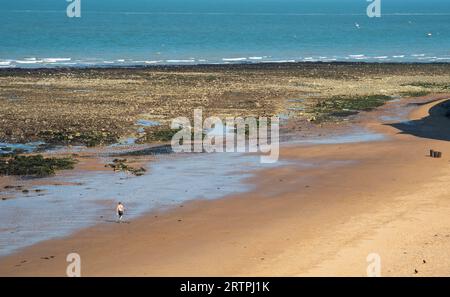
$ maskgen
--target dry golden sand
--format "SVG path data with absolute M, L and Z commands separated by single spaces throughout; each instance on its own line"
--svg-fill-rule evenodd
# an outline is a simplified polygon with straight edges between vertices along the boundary
M 450 141 L 402 134 L 395 127 L 379 124 L 378 117 L 391 107 L 393 103 L 365 115 L 365 124 L 372 129 L 386 134 L 389 138 L 384 141 L 363 143 L 304 146 L 284 146 L 281 151 L 282 158 L 292 160 L 290 165 L 262 171 L 248 181 L 256 186 L 254 191 L 211 201 L 194 201 L 167 212 L 149 214 L 128 224 L 105 224 L 86 229 L 66 238 L 43 242 L 0 259 L 0 275 L 65 275 L 66 255 L 71 252 L 80 253 L 82 261 L 82 275 L 172 276 L 179 275 L 232 275 L 295 276 L 304 275 L 339 276 L 343 275 L 366 276 L 366 258 L 369 253 L 377 253 L 381 256 L 382 276 L 407 276 L 450 275 L 450 170 L 449 165 Z M 449 136 L 448 119 L 434 116 L 422 124 Z M 421 106 L 411 113 L 412 119 L 424 118 L 438 101 Z M 430 148 L 443 151 L 443 158 L 435 159 L 426 157 Z M 318 166 L 306 168 L 294 160 L 309 161 Z

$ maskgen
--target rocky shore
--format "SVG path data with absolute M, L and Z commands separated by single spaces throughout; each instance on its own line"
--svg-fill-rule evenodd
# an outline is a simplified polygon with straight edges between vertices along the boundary
M 322 123 L 332 121 L 340 121 L 361 111 L 376 107 L 391 99 L 408 96 L 414 97 L 447 91 L 450 87 L 450 64 L 390 64 L 344 63 L 288 63 L 284 64 L 254 64 L 140 67 L 134 68 L 71 68 L 37 69 L 0 69 L 0 143 L 26 143 L 32 141 L 41 141 L 48 145 L 76 145 L 99 146 L 118 142 L 131 136 L 142 142 L 155 141 L 154 137 L 149 137 L 157 126 L 164 132 L 171 120 L 177 116 L 191 117 L 194 108 L 202 108 L 205 116 L 277 116 L 296 122 L 291 128 L 299 130 L 310 122 Z M 139 126 L 138 121 L 151 121 L 157 125 Z

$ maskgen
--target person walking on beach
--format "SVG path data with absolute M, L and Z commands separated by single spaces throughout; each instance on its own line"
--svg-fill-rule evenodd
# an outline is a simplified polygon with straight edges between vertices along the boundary
M 122 219 L 124 212 L 125 208 L 123 204 L 120 201 L 117 205 L 116 210 L 119 220 L 120 223 L 122 220 Z

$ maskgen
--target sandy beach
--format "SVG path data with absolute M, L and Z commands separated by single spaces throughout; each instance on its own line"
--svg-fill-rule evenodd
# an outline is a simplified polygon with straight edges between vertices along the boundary
M 65 276 L 67 266 L 66 255 L 74 251 L 82 257 L 82 276 L 366 276 L 368 253 L 378 253 L 381 258 L 381 272 L 383 276 L 437 276 L 449 275 L 450 259 L 450 169 L 449 164 L 450 142 L 450 120 L 442 107 L 450 96 L 443 94 L 390 102 L 373 111 L 360 113 L 358 125 L 385 136 L 383 140 L 372 142 L 325 144 L 291 144 L 282 146 L 280 157 L 288 163 L 279 167 L 259 170 L 245 182 L 255 186 L 252 191 L 213 200 L 198 200 L 184 203 L 167 211 L 151 212 L 126 224 L 105 223 L 79 231 L 70 236 L 42 242 L 0 258 L 0 276 Z M 387 123 L 379 120 L 395 107 L 412 109 L 407 116 L 409 121 Z M 428 156 L 430 148 L 443 152 L 443 158 L 437 159 Z
M 450 276 L 450 0 L 376 0 L 128 0 L 25 0 L 3 1 L 0 10 L 0 218 L 0 279 L 13 290 L 83 294 L 95 287 L 105 293 L 102 284 L 114 294 L 133 292 L 172 295 L 298 295 L 306 291 L 383 292 L 398 284 L 401 292 L 430 294 Z

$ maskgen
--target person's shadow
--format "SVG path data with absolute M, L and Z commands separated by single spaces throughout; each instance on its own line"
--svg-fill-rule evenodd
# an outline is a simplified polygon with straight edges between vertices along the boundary
M 396 123 L 386 124 L 395 128 L 401 131 L 400 134 L 408 134 L 423 138 L 426 138 L 439 140 L 450 141 L 450 99 L 433 106 L 429 111 L 429 115 L 421 119 L 403 122 Z
M 121 223 L 130 224 L 130 221 L 125 221 L 111 220 L 105 220 L 105 222 L 110 223 Z

